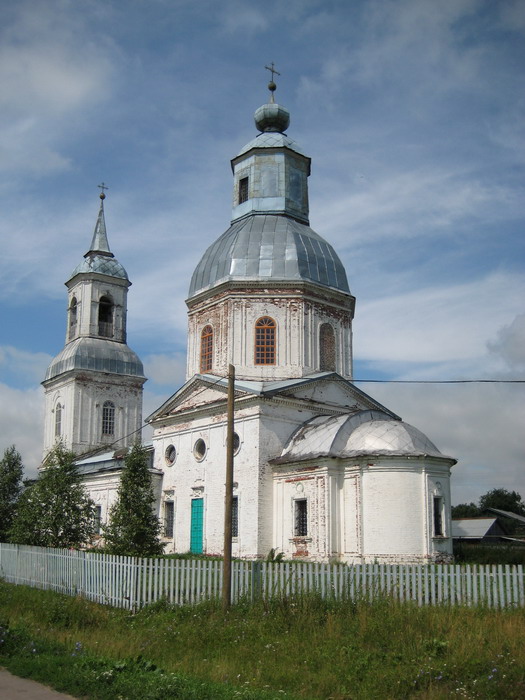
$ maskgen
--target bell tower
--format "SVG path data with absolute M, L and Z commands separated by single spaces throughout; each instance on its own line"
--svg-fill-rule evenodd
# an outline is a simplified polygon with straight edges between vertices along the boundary
M 49 365 L 44 382 L 45 399 L 44 456 L 58 441 L 79 455 L 99 448 L 124 447 L 130 445 L 139 437 L 142 424 L 142 396 L 145 379 L 141 361 L 126 343 L 127 292 L 131 284 L 126 271 L 111 252 L 108 242 L 104 213 L 105 185 L 101 184 L 100 206 L 90 248 L 67 282 L 68 296 L 65 346 Z

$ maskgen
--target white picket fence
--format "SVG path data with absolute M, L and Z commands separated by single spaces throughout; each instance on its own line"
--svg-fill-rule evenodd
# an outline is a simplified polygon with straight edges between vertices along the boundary
M 232 599 L 298 595 L 314 591 L 325 597 L 373 600 L 381 596 L 390 596 L 399 601 L 414 601 L 419 604 L 482 605 L 499 608 L 525 605 L 524 566 L 496 565 L 384 565 L 374 564 L 352 565 L 305 563 L 276 563 L 256 561 L 235 561 L 232 565 Z M 143 559 L 63 549 L 53 549 L 0 543 L 0 577 L 9 582 L 81 596 L 97 602 L 130 609 L 137 609 L 161 599 L 177 605 L 194 604 L 203 600 L 220 597 L 222 588 L 222 561 L 200 559 Z

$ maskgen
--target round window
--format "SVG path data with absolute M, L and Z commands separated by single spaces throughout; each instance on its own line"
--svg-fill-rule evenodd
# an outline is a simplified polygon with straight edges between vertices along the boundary
M 167 465 L 169 466 L 173 465 L 176 459 L 177 453 L 176 449 L 174 445 L 171 444 L 166 448 L 165 453 L 165 460 Z
M 235 455 L 240 451 L 241 443 L 240 439 L 237 433 L 233 433 L 233 450 Z
M 202 461 L 206 454 L 206 444 L 203 439 L 199 439 L 194 443 L 193 453 L 197 461 Z

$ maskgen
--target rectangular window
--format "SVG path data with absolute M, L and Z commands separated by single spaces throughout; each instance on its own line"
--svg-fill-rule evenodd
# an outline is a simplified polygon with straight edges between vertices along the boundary
M 232 537 L 238 537 L 238 497 L 234 496 L 232 502 Z
M 434 536 L 439 537 L 444 535 L 443 528 L 443 516 L 442 518 L 443 499 L 440 497 L 434 497 L 433 502 L 433 510 Z
M 103 405 L 102 412 L 102 434 L 111 436 L 114 435 L 115 423 L 115 407 L 113 403 L 107 400 Z
M 301 499 L 294 502 L 295 513 L 295 517 L 294 536 L 298 537 L 307 536 L 308 532 L 308 524 L 307 499 Z
M 249 181 L 248 176 L 239 180 L 239 199 L 238 203 L 240 204 L 248 200 L 248 185 Z
M 102 528 L 102 508 L 100 505 L 96 505 L 95 508 L 95 534 L 101 534 Z
M 174 533 L 174 503 L 170 501 L 166 501 L 164 505 L 164 537 L 172 538 Z

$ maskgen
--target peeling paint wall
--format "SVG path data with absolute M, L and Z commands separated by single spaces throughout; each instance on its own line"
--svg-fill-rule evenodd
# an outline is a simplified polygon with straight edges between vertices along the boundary
M 306 376 L 321 370 L 320 337 L 322 324 L 329 324 L 334 330 L 334 369 L 343 376 L 352 378 L 352 309 L 346 296 L 333 293 L 330 301 L 330 294 L 315 290 L 315 297 L 310 288 L 306 290 L 295 288 L 274 288 L 262 289 L 258 288 L 244 288 L 216 293 L 213 297 L 192 304 L 188 316 L 188 334 L 187 379 L 200 371 L 200 341 L 203 328 L 209 324 L 213 329 L 214 339 L 212 374 L 226 375 L 228 364 L 235 364 L 238 378 L 262 381 Z M 255 322 L 263 316 L 270 316 L 277 323 L 276 338 L 276 362 L 272 365 L 255 365 Z

